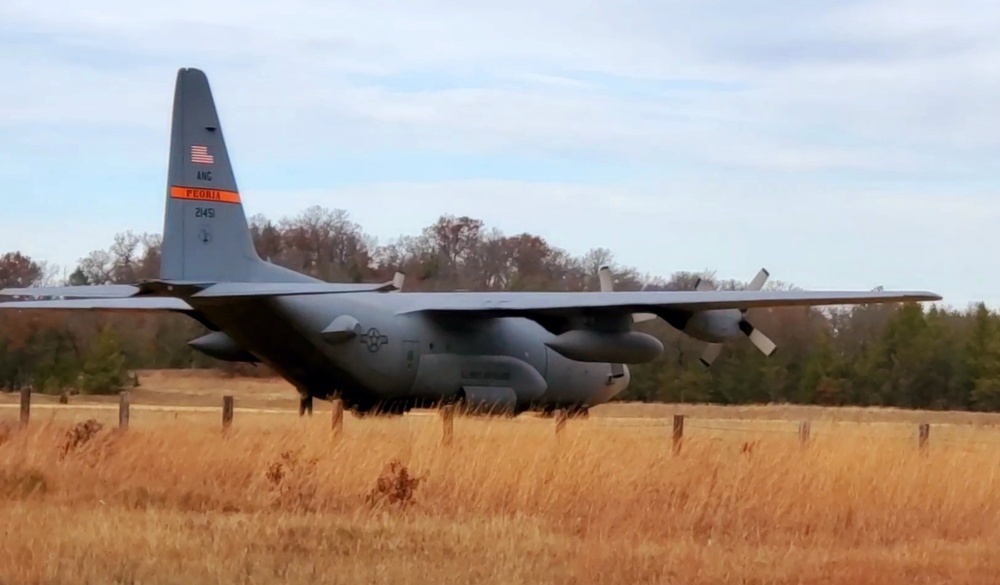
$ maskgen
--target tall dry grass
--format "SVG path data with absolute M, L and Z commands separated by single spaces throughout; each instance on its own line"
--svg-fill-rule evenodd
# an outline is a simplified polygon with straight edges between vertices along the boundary
M 0 581 L 4 583 L 215 583 L 366 582 L 419 583 L 783 583 L 1000 582 L 1000 523 L 999 434 L 985 429 L 964 441 L 933 441 L 924 458 L 909 437 L 873 432 L 863 424 L 815 435 L 808 449 L 802 449 L 793 433 L 743 431 L 718 434 L 690 432 L 679 455 L 671 454 L 669 432 L 573 420 L 558 438 L 550 421 L 495 421 L 456 419 L 453 447 L 440 447 L 441 424 L 433 417 L 357 421 L 349 418 L 340 441 L 332 439 L 328 419 L 240 418 L 223 438 L 216 416 L 182 424 L 163 413 L 155 425 L 136 425 L 123 434 L 103 430 L 66 449 L 71 424 L 45 420 L 10 434 L 0 447 Z

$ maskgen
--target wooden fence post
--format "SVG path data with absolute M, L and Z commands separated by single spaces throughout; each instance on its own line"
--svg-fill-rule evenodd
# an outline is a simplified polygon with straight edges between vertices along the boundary
M 338 438 L 342 433 L 343 425 L 343 403 L 341 399 L 334 399 L 331 401 L 332 407 L 332 420 L 331 420 L 333 435 Z
M 799 439 L 802 446 L 806 446 L 808 444 L 810 437 L 810 430 L 811 425 L 809 420 L 804 420 L 800 422 L 799 429 Z
M 555 432 L 557 436 L 561 435 L 566 426 L 568 417 L 568 412 L 564 409 L 557 409 L 555 412 L 556 424 L 555 428 Z
M 31 386 L 23 386 L 20 391 L 20 412 L 19 421 L 21 426 L 25 426 L 29 423 L 30 416 Z
M 672 444 L 674 454 L 679 453 L 681 447 L 683 436 L 684 421 L 685 415 L 681 414 L 675 414 L 673 417 Z
M 124 430 L 129 427 L 130 409 L 130 396 L 128 391 L 120 391 L 119 410 L 119 429 Z
M 453 423 L 455 406 L 452 404 L 446 404 L 441 409 L 441 414 L 443 426 L 442 444 L 445 446 L 451 446 L 453 439 Z
M 921 454 L 926 454 L 929 437 L 930 426 L 929 423 L 921 423 L 919 426 L 919 434 L 918 443 Z
M 222 418 L 223 430 L 227 430 L 231 426 L 233 418 L 233 396 L 229 395 L 223 396 L 223 405 Z

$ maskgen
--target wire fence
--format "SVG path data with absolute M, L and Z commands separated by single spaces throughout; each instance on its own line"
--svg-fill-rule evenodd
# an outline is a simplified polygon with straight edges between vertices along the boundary
M 856 437 L 884 440 L 916 441 L 920 449 L 925 449 L 930 441 L 931 422 L 919 423 L 895 421 L 858 421 L 825 419 L 751 418 L 736 419 L 731 418 L 694 417 L 683 414 L 674 414 L 670 417 L 587 416 L 585 426 L 627 431 L 648 430 L 670 436 L 676 447 L 686 438 L 721 435 L 739 439 L 752 439 L 758 436 L 797 436 L 801 442 L 808 443 L 819 435 L 829 436 L 847 432 Z M 118 427 L 125 429 L 129 427 L 131 410 L 179 412 L 220 413 L 222 430 L 232 427 L 235 413 L 272 414 L 290 415 L 295 411 L 273 408 L 236 408 L 233 396 L 224 396 L 221 407 L 201 406 L 133 405 L 129 391 L 122 391 L 117 405 L 108 403 L 75 405 L 55 404 L 36 405 L 46 410 L 71 409 L 118 410 Z M 989 425 L 936 422 L 933 443 L 959 447 L 1000 447 L 1000 428 Z M 443 426 L 443 443 L 450 444 L 454 422 L 454 407 L 445 406 L 437 410 L 425 410 L 412 414 L 425 416 L 440 416 Z M 0 405 L 6 407 L 19 407 L 19 424 L 28 425 L 32 408 L 30 390 L 21 392 L 19 405 Z M 335 434 L 341 433 L 345 410 L 340 400 L 332 400 L 331 426 Z M 563 434 L 570 417 L 565 411 L 555 411 L 555 434 Z M 299 416 L 312 416 L 312 410 L 299 408 Z

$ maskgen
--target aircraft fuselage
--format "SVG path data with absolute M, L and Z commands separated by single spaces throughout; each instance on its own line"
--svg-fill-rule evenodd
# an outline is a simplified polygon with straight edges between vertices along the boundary
M 408 294 L 355 293 L 291 297 L 257 298 L 238 303 L 189 300 L 192 305 L 218 327 L 242 351 L 273 367 L 305 395 L 327 398 L 338 394 L 349 407 L 363 412 L 374 407 L 402 409 L 461 398 L 471 398 L 468 393 L 514 392 L 514 411 L 588 407 L 608 401 L 628 387 L 630 376 L 626 366 L 623 374 L 616 378 L 609 363 L 572 361 L 544 345 L 555 336 L 531 319 L 513 317 L 434 320 L 419 312 L 398 314 L 407 307 Z

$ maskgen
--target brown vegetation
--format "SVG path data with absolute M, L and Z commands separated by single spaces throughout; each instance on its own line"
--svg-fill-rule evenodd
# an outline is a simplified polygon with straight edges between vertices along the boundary
M 142 413 L 125 433 L 90 423 L 87 441 L 60 458 L 72 425 L 36 415 L 27 430 L 13 429 L 0 451 L 0 583 L 108 582 L 179 583 L 398 582 L 455 583 L 832 583 L 993 582 L 1000 568 L 993 550 L 1000 533 L 1000 476 L 993 471 L 1000 448 L 1000 433 L 987 427 L 934 427 L 926 457 L 917 451 L 914 424 L 890 433 L 873 424 L 839 423 L 814 426 L 811 445 L 801 450 L 793 424 L 688 421 L 680 454 L 671 454 L 669 421 L 646 420 L 641 426 L 624 426 L 604 417 L 571 421 L 557 441 L 552 422 L 524 416 L 514 420 L 456 419 L 453 447 L 441 447 L 441 422 L 434 416 L 407 416 L 390 420 L 346 419 L 343 435 L 333 438 L 327 417 L 238 414 L 224 438 L 217 409 L 176 421 L 169 411 Z M 15 409 L 2 409 L 0 416 L 16 416 Z

